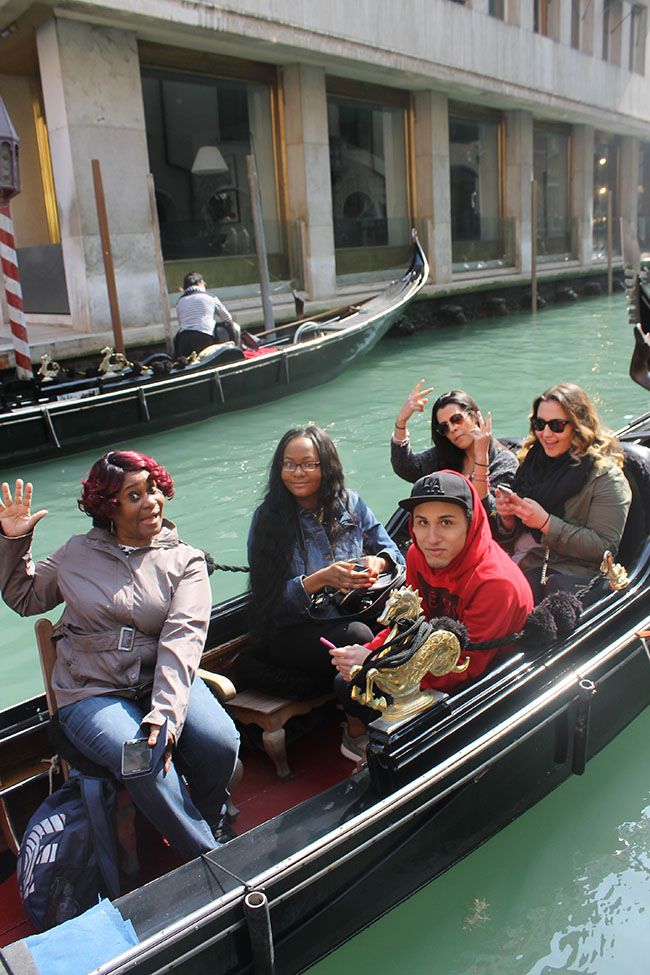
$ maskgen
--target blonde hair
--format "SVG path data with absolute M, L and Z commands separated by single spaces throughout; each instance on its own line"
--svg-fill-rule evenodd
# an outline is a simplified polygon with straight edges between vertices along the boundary
M 557 402 L 563 410 L 573 426 L 573 435 L 570 450 L 571 456 L 578 460 L 587 457 L 593 458 L 596 467 L 601 469 L 614 464 L 623 469 L 624 456 L 621 446 L 613 434 L 603 426 L 592 400 L 582 388 L 572 383 L 560 383 L 551 387 L 534 400 L 530 417 L 530 431 L 522 446 L 519 456 L 520 461 L 524 459 L 530 449 L 538 439 L 532 423 L 542 402 L 551 401 Z

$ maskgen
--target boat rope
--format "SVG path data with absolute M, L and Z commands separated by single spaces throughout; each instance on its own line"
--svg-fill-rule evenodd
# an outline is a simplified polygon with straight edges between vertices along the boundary
M 224 867 L 221 863 L 211 860 L 207 853 L 201 853 L 201 859 L 212 868 L 217 868 L 225 873 L 241 885 L 246 893 L 260 889 L 253 886 L 248 882 L 233 872 Z
M 470 642 L 466 627 L 458 621 L 443 616 L 426 622 L 421 616 L 414 621 L 404 618 L 396 622 L 398 632 L 391 640 L 371 651 L 359 670 L 348 684 L 349 693 L 355 685 L 361 689 L 365 688 L 366 674 L 372 667 L 379 670 L 398 667 L 408 662 L 431 634 L 436 631 L 445 630 L 454 634 L 459 641 L 462 651 L 480 651 L 498 648 L 525 641 L 530 648 L 540 649 L 557 639 L 567 636 L 575 630 L 582 610 L 582 604 L 574 594 L 560 591 L 549 595 L 529 614 L 521 630 L 490 641 Z
M 207 567 L 208 575 L 210 575 L 216 570 L 231 572 L 249 572 L 249 566 L 243 566 L 229 565 L 221 563 L 217 563 L 209 552 L 203 549 Z

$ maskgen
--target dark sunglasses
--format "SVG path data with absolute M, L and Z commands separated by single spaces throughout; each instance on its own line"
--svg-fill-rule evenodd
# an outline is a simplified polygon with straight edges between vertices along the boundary
M 468 414 L 469 413 L 459 412 L 452 415 L 449 420 L 436 425 L 436 431 L 442 436 L 447 436 L 451 426 L 458 426 L 464 421 Z
M 563 433 L 567 425 L 571 424 L 571 420 L 558 419 L 545 420 L 539 417 L 534 417 L 531 422 L 534 430 L 540 432 L 548 425 L 552 432 L 558 434 Z

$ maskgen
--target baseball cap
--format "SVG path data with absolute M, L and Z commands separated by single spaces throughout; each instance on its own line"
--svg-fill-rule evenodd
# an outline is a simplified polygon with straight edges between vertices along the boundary
M 465 478 L 454 472 L 445 471 L 429 474 L 416 481 L 412 489 L 410 497 L 399 501 L 399 506 L 411 513 L 418 504 L 437 501 L 455 503 L 465 509 L 467 515 L 471 518 L 473 514 L 473 500 L 471 490 Z

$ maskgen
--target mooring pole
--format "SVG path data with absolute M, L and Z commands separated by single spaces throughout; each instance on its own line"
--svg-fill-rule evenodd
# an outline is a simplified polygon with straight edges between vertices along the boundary
M 3 273 L 5 293 L 9 314 L 9 321 L 14 351 L 17 379 L 33 380 L 33 373 L 31 355 L 24 311 L 22 292 L 16 252 L 13 225 L 9 204 L 0 207 L 0 259 Z
M 154 176 L 150 173 L 146 177 L 149 196 L 156 268 L 161 296 L 163 321 L 165 336 L 165 344 L 167 353 L 171 355 L 173 351 L 173 345 L 171 323 L 171 316 L 168 295 L 167 281 L 165 275 L 158 215 L 155 198 Z
M 613 295 L 613 239 L 612 212 L 611 189 L 607 189 L 607 264 L 608 286 L 608 294 Z
M 534 316 L 537 311 L 537 204 L 536 181 L 533 177 L 531 181 L 531 310 Z
M 261 297 L 264 320 L 264 330 L 268 332 L 274 329 L 274 318 L 271 297 L 266 245 L 264 232 L 262 207 L 258 180 L 254 156 L 252 154 L 246 156 L 247 171 L 251 203 L 256 251 L 259 271 Z
M 100 163 L 96 158 L 91 161 L 96 206 L 109 303 L 110 312 L 116 352 L 124 353 L 125 349 L 119 307 L 114 267 L 107 216 L 105 198 Z

